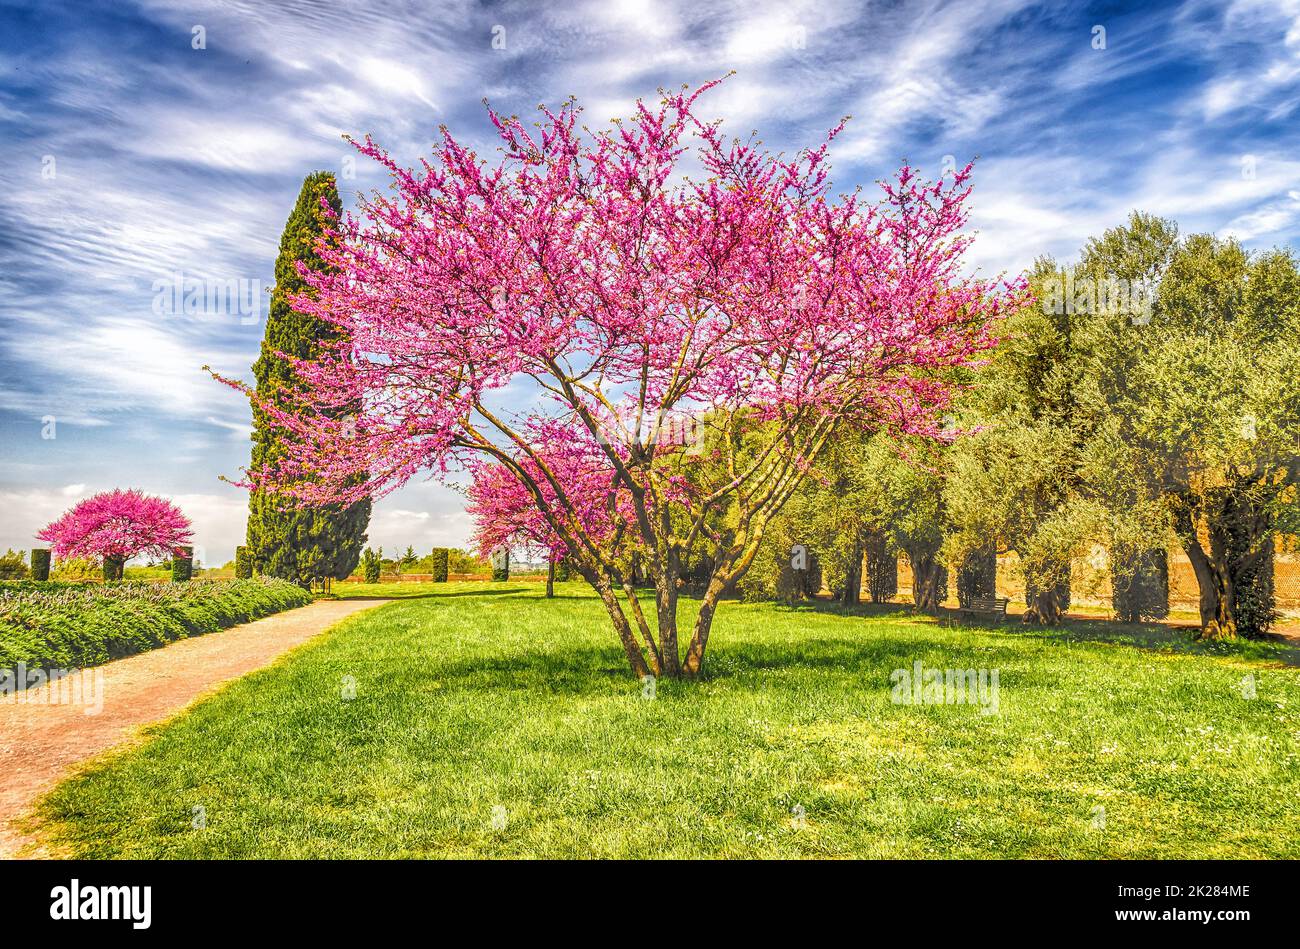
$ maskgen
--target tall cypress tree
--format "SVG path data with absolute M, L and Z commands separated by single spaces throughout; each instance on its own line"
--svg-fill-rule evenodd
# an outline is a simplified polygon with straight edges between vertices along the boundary
M 310 270 L 323 270 L 327 266 L 317 253 L 317 243 L 331 221 L 321 206 L 323 200 L 337 216 L 342 207 L 333 175 L 322 171 L 308 175 L 283 232 L 275 268 L 276 280 L 260 354 L 253 367 L 258 395 L 279 402 L 282 393 L 298 384 L 291 366 L 279 353 L 307 360 L 317 358 L 322 344 L 338 340 L 341 334 L 336 326 L 293 309 L 286 298 L 309 289 L 297 269 L 300 261 Z M 251 492 L 247 534 L 248 557 L 259 572 L 306 585 L 318 578 L 342 579 L 356 569 L 372 509 L 368 499 L 344 508 L 340 505 L 312 508 L 285 496 L 263 491 Z M 251 460 L 254 469 L 284 457 L 283 433 L 272 427 L 265 413 L 255 405 Z

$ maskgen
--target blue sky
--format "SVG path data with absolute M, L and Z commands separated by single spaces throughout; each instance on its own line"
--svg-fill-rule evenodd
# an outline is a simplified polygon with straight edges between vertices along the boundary
M 365 159 L 348 169 L 342 133 L 369 133 L 408 162 L 426 153 L 440 123 L 480 145 L 491 145 L 481 100 L 519 115 L 577 94 L 592 124 L 627 112 L 635 97 L 737 71 L 701 108 L 740 135 L 757 128 L 767 146 L 791 150 L 814 142 L 844 114 L 854 117 L 832 152 L 836 188 L 847 190 L 889 174 L 904 156 L 931 174 L 976 156 L 973 266 L 1018 272 L 1043 252 L 1070 259 L 1083 241 L 1138 208 L 1176 218 L 1185 230 L 1235 234 L 1253 248 L 1300 241 L 1300 2 L 1123 4 L 962 3 L 638 2 L 377 4 L 368 2 L 15 4 L 0 0 L 0 513 L 0 547 L 30 548 L 33 532 L 78 498 L 105 488 L 134 486 L 176 498 L 195 521 L 199 546 L 211 563 L 228 559 L 243 535 L 244 495 L 217 479 L 247 463 L 249 407 L 200 371 L 203 364 L 246 377 L 260 341 L 266 302 L 189 314 L 158 312 L 156 288 L 183 278 L 269 288 L 280 232 L 306 172 L 334 169 L 345 195 L 385 184 Z M 464 545 L 471 530 L 458 495 L 439 485 L 421 482 L 377 504 L 370 537 L 386 547 Z

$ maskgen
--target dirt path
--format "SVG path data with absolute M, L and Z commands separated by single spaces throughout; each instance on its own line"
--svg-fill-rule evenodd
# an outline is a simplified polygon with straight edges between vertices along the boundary
M 21 704 L 0 700 L 0 858 L 11 857 L 30 840 L 14 824 L 46 792 L 79 763 L 131 737 L 140 727 L 169 717 L 228 682 L 264 666 L 348 616 L 390 601 L 386 600 L 323 601 L 232 628 L 173 643 L 165 647 L 105 664 L 94 671 L 102 671 L 102 711 L 86 715 L 87 704 Z

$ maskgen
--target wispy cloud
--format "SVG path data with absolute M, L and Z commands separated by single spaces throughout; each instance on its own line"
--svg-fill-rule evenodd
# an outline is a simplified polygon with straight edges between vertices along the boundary
M 7 145 L 0 186 L 0 487 L 33 503 L 0 543 L 27 544 L 36 521 L 67 501 L 62 486 L 144 486 L 192 498 L 224 559 L 242 534 L 242 494 L 215 479 L 247 463 L 248 405 L 199 371 L 204 364 L 242 376 L 257 354 L 263 325 L 227 312 L 188 317 L 155 312 L 155 284 L 175 276 L 270 287 L 281 228 L 306 172 L 334 169 L 345 192 L 384 186 L 378 168 L 353 156 L 341 135 L 372 133 L 404 161 L 416 161 L 444 123 L 484 152 L 495 147 L 480 101 L 520 114 L 577 94 L 592 125 L 629 112 L 635 98 L 737 72 L 701 104 L 734 135 L 756 129 L 767 146 L 788 151 L 816 143 L 844 115 L 854 116 L 831 152 L 837 186 L 845 191 L 887 175 L 904 156 L 930 174 L 978 155 L 973 223 L 981 231 L 971 261 L 987 271 L 1020 270 L 1041 252 L 1069 258 L 1086 238 L 1140 208 L 1178 218 L 1184 229 L 1235 235 L 1255 247 L 1294 242 L 1300 230 L 1300 0 L 1192 0 L 1131 8 L 1000 0 L 978 4 L 930 0 L 866 5 L 846 0 L 590 0 L 568 4 L 447 0 L 438 3 L 200 2 L 178 7 L 160 0 L 74 9 L 31 2 L 0 9 L 0 132 Z M 464 543 L 470 535 L 458 495 L 421 482 L 378 504 L 371 534 L 387 545 Z

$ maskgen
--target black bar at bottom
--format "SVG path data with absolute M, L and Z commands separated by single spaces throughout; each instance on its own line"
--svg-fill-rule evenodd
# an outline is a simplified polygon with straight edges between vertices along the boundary
M 115 932 L 128 938 L 186 934 L 315 935 L 342 939 L 351 928 L 426 922 L 475 927 L 481 932 L 515 931 L 533 937 L 580 930 L 610 938 L 637 932 L 762 931 L 775 922 L 811 933 L 835 924 L 874 938 L 887 931 L 948 937 L 984 932 L 1037 934 L 1135 930 L 1184 934 L 1193 929 L 1229 937 L 1261 923 L 1272 928 L 1290 922 L 1295 901 L 1295 862 L 684 862 L 680 863 L 412 862 L 180 862 L 0 861 L 0 899 L 9 933 L 26 937 L 45 931 Z

